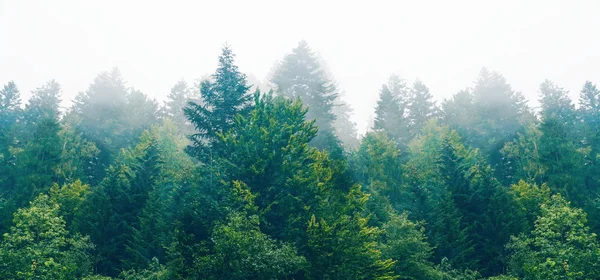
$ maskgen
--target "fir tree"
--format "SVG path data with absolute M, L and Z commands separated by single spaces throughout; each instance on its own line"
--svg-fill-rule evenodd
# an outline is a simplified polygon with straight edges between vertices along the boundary
M 316 120 L 316 124 L 321 134 L 329 133 L 333 134 L 334 128 L 333 127 L 336 116 L 334 113 L 334 108 L 337 97 L 339 93 L 337 87 L 327 76 L 322 66 L 313 52 L 309 47 L 306 41 L 300 41 L 297 46 L 291 53 L 286 55 L 280 63 L 276 66 L 276 70 L 271 80 L 277 93 L 287 98 L 294 100 L 300 98 L 309 109 L 306 115 L 307 120 Z M 313 144 L 318 147 L 322 148 L 327 146 L 327 144 L 319 143 L 320 138 L 317 138 Z
M 382 131 L 387 134 L 389 138 L 397 142 L 401 150 L 405 148 L 409 140 L 408 121 L 405 117 L 405 110 L 406 100 L 403 99 L 405 86 L 401 80 L 395 76 L 391 76 L 388 84 L 383 85 L 381 90 L 375 111 L 376 116 L 374 122 L 374 129 Z
M 410 96 L 408 107 L 408 113 L 407 117 L 410 122 L 410 132 L 412 138 L 419 133 L 422 127 L 424 127 L 427 121 L 437 116 L 438 112 L 437 106 L 427 86 L 421 80 L 416 80 L 412 86 Z
M 252 96 L 249 92 L 250 87 L 247 83 L 246 79 L 246 75 L 239 72 L 238 68 L 234 63 L 235 56 L 229 47 L 225 46 L 219 59 L 219 65 L 216 71 L 212 76 L 212 80 L 204 80 L 200 85 L 200 93 L 204 104 L 199 104 L 195 102 L 189 102 L 187 107 L 183 111 L 195 128 L 197 132 L 189 137 L 193 144 L 186 149 L 190 154 L 199 157 L 204 160 L 210 159 L 210 152 L 212 146 L 218 137 L 218 133 L 226 133 L 233 124 L 234 119 L 236 115 L 247 115 L 252 108 Z

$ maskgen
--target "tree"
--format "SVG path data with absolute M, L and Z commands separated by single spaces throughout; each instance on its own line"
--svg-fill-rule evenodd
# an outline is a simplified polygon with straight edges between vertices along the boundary
M 420 80 L 416 80 L 413 84 L 411 90 L 407 108 L 408 112 L 407 118 L 410 123 L 410 130 L 411 138 L 416 136 L 429 120 L 436 117 L 439 110 L 427 86 Z
M 187 83 L 182 79 L 175 84 L 171 89 L 166 101 L 161 109 L 162 114 L 164 118 L 170 118 L 182 133 L 186 135 L 191 134 L 193 131 L 191 124 L 184 114 L 184 109 L 191 100 L 190 89 Z
M 393 268 L 395 262 L 391 259 L 385 259 L 377 246 L 376 241 L 381 233 L 380 228 L 368 226 L 368 217 L 362 216 L 358 210 L 365 207 L 368 196 L 360 191 L 360 187 L 353 187 L 345 197 L 345 202 L 341 207 L 334 205 L 326 208 L 325 214 L 318 218 L 314 214 L 308 222 L 307 233 L 308 237 L 306 249 L 306 257 L 310 264 L 310 268 L 307 272 L 307 279 L 395 279 Z
M 76 220 L 80 231 L 89 235 L 91 239 L 97 246 L 97 255 L 96 266 L 99 272 L 111 276 L 117 276 L 123 268 L 127 268 L 128 261 L 132 259 L 129 251 L 125 249 L 133 242 L 133 231 L 139 224 L 138 217 L 147 201 L 150 191 L 153 187 L 159 175 L 160 161 L 156 140 L 147 132 L 142 135 L 139 145 L 129 150 L 123 150 L 122 153 L 108 169 L 107 176 L 102 182 L 89 196 Z
M 340 95 L 338 98 L 338 103 L 333 107 L 333 111 L 336 116 L 333 126 L 335 130 L 335 134 L 339 139 L 344 147 L 348 150 L 354 149 L 358 147 L 359 143 L 356 126 L 356 124 L 350 119 L 353 114 L 353 110 L 350 105 L 345 102 L 341 101 Z
M 339 93 L 337 87 L 328 77 L 317 57 L 310 48 L 306 41 L 300 41 L 297 46 L 292 52 L 286 55 L 280 63 L 276 66 L 276 70 L 271 79 L 271 82 L 274 86 L 275 91 L 282 96 L 293 100 L 300 98 L 309 108 L 306 117 L 309 120 L 316 120 L 316 125 L 320 132 L 319 137 L 314 140 L 313 145 L 322 148 L 328 146 L 320 142 L 321 134 L 333 134 L 334 128 L 333 127 L 336 117 L 334 110 L 336 100 Z
M 409 140 L 408 129 L 409 125 L 408 121 L 405 117 L 405 108 L 406 100 L 403 99 L 405 94 L 405 86 L 403 81 L 396 76 L 391 76 L 387 85 L 385 83 L 382 87 L 375 111 L 376 116 L 374 122 L 374 129 L 385 132 L 389 138 L 397 142 L 401 150 L 407 146 Z
M 452 98 L 445 100 L 442 105 L 442 112 L 441 112 L 443 123 L 455 130 L 465 139 L 471 139 L 476 137 L 475 122 L 477 119 L 473 98 L 474 98 L 471 90 L 467 89 L 458 92 L 452 96 Z
M 59 205 L 51 201 L 47 195 L 41 195 L 31 202 L 28 208 L 19 209 L 14 216 L 14 224 L 9 233 L 5 234 L 0 247 L 0 277 L 4 279 L 77 279 L 88 275 L 92 269 L 92 263 L 89 253 L 93 247 L 88 238 L 77 235 L 71 236 L 65 228 L 65 222 L 59 215 Z
M 133 146 L 144 130 L 149 129 L 151 125 L 157 122 L 157 104 L 142 93 L 127 87 L 123 77 L 118 69 L 114 67 L 113 71 L 100 73 L 86 91 L 78 94 L 71 109 L 65 117 L 67 123 L 73 126 L 77 132 L 81 132 L 84 138 L 94 143 L 99 152 L 97 158 L 90 167 L 86 170 L 88 182 L 95 185 L 100 183 L 105 174 L 105 170 L 119 153 L 120 149 Z
M 399 215 L 394 214 L 388 222 L 383 227 L 383 233 L 381 239 L 381 250 L 384 258 L 390 258 L 395 260 L 395 273 L 400 276 L 400 279 L 442 279 L 441 273 L 435 270 L 433 264 L 429 262 L 433 252 L 433 248 L 427 241 L 422 224 L 413 222 L 408 219 L 407 212 Z
M 399 211 L 407 209 L 406 201 L 408 201 L 407 194 L 403 187 L 403 175 L 400 151 L 395 143 L 387 137 L 385 133 L 381 132 L 373 132 L 367 134 L 362 140 L 360 147 L 355 156 L 355 175 L 360 183 L 367 186 L 366 190 L 372 197 L 367 204 L 369 208 L 380 208 L 383 206 L 371 205 L 381 199 L 375 198 L 380 195 L 384 196 L 394 208 Z M 375 215 L 374 220 L 388 221 Z M 386 211 L 382 211 L 382 215 L 387 215 Z
M 22 148 L 12 153 L 15 160 L 15 196 L 18 207 L 22 207 L 41 193 L 48 191 L 53 182 L 57 181 L 58 177 L 55 171 L 60 162 L 61 156 L 61 145 L 60 138 L 58 134 L 60 129 L 57 119 L 44 119 L 39 120 L 31 129 L 31 138 Z
M 10 173 L 14 165 L 14 159 L 11 153 L 11 148 L 17 143 L 16 134 L 17 130 L 16 125 L 21 118 L 20 99 L 20 94 L 16 85 L 12 80 L 9 83 L 3 86 L 2 90 L 0 90 L 0 169 L 0 183 L 2 193 L 6 196 L 10 194 L 6 193 L 13 188 L 14 182 L 12 179 L 15 177 Z
M 254 215 L 248 216 L 243 213 L 235 213 L 228 217 L 227 223 L 217 226 L 214 230 L 212 239 L 213 245 L 212 253 L 202 258 L 198 269 L 200 273 L 199 277 L 203 279 L 283 279 L 295 274 L 302 269 L 306 262 L 304 258 L 297 255 L 296 249 L 291 245 L 274 240 L 260 231 L 258 217 Z
M 60 110 L 59 112 L 61 87 L 55 80 L 51 80 L 41 87 L 32 92 L 32 96 L 29 100 L 25 109 L 26 121 L 34 124 L 39 121 L 45 119 L 53 119 L 58 120 L 59 118 Z
M 308 260 L 310 268 L 302 273 L 309 278 L 353 279 L 362 275 L 369 279 L 391 275 L 391 261 L 382 259 L 379 250 L 375 247 L 376 229 L 367 226 L 368 218 L 363 216 L 367 195 L 356 186 L 350 187 L 345 186 L 340 179 L 343 169 L 343 161 L 329 159 L 328 154 L 308 145 L 317 132 L 313 121 L 304 121 L 307 110 L 299 100 L 294 101 L 281 97 L 274 98 L 270 93 L 261 97 L 255 94 L 255 108 L 248 117 L 238 116 L 235 126 L 226 134 L 222 135 L 217 150 L 222 152 L 219 156 L 219 161 L 224 168 L 217 179 L 226 182 L 244 181 L 252 194 L 256 195 L 255 206 L 261 225 L 261 231 L 276 239 L 297 244 L 299 253 Z
M 504 259 L 502 257 L 504 253 L 504 244 L 509 241 L 510 236 L 519 232 L 523 225 L 523 218 L 514 201 L 505 188 L 504 189 L 493 176 L 493 170 L 476 151 L 470 151 L 463 146 L 456 134 L 451 134 L 444 142 L 441 153 L 440 171 L 444 179 L 452 199 L 458 211 L 462 215 L 461 222 L 462 228 L 466 230 L 468 240 L 473 244 L 473 255 L 469 258 L 480 262 L 470 266 L 480 271 L 485 275 L 493 275 L 502 271 Z
M 513 251 L 510 268 L 511 274 L 522 279 L 594 279 L 600 272 L 599 260 L 600 256 L 600 248 L 595 234 L 590 232 L 586 224 L 586 214 L 580 209 L 572 208 L 569 202 L 559 195 L 553 195 L 549 200 L 541 204 L 541 214 L 535 222 L 535 227 L 531 234 L 514 237 L 508 247 Z
M 191 101 L 184 110 L 185 115 L 194 126 L 197 133 L 189 136 L 193 144 L 187 148 L 189 154 L 199 157 L 206 162 L 210 158 L 211 149 L 217 138 L 219 133 L 226 133 L 233 124 L 234 119 L 237 114 L 245 115 L 249 113 L 252 108 L 252 96 L 249 92 L 250 87 L 247 83 L 246 75 L 239 72 L 238 68 L 234 63 L 235 56 L 229 46 L 224 46 L 219 60 L 219 64 L 217 70 L 212 76 L 212 80 L 205 80 L 200 83 L 200 93 L 204 104 L 199 104 L 195 102 Z

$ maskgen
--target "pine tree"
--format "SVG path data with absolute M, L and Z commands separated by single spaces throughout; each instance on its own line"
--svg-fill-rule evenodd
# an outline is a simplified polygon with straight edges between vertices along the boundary
M 12 152 L 15 159 L 15 195 L 17 206 L 21 207 L 26 205 L 41 193 L 46 192 L 55 181 L 59 180 L 55 171 L 61 160 L 61 143 L 59 135 L 60 128 L 59 119 L 60 85 L 54 81 L 50 81 L 43 86 L 35 90 L 24 112 L 24 121 L 20 126 L 22 130 L 19 134 L 19 139 L 21 148 Z
M 386 197 L 394 208 L 399 211 L 406 210 L 406 193 L 403 188 L 403 173 L 400 152 L 395 143 L 391 140 L 382 132 L 376 132 L 374 133 L 368 133 L 362 140 L 361 145 L 356 154 L 356 164 L 355 171 L 360 183 L 367 186 L 366 191 L 372 195 L 378 194 Z
M 249 92 L 250 87 L 247 83 L 246 79 L 246 75 L 239 72 L 238 68 L 234 63 L 235 56 L 229 47 L 225 46 L 219 59 L 219 65 L 216 71 L 212 76 L 212 80 L 204 80 L 200 85 L 200 93 L 204 104 L 199 104 L 195 102 L 189 102 L 188 105 L 184 110 L 186 116 L 194 126 L 196 130 L 196 134 L 189 136 L 193 144 L 186 149 L 190 154 L 199 157 L 204 160 L 210 159 L 211 148 L 219 133 L 226 133 L 233 124 L 234 119 L 236 115 L 247 115 L 252 108 L 252 96 Z
M 410 122 L 410 131 L 411 137 L 415 137 L 429 120 L 436 117 L 438 113 L 438 108 L 427 86 L 421 80 L 416 80 L 412 86 L 410 94 L 410 98 L 408 104 L 408 113 L 407 117 Z
M 305 117 L 309 120 L 316 120 L 316 124 L 321 134 L 333 134 L 334 128 L 333 127 L 336 116 L 334 112 L 334 108 L 337 97 L 339 93 L 337 87 L 328 77 L 317 57 L 309 47 L 306 41 L 300 41 L 297 46 L 291 53 L 286 55 L 280 63 L 276 66 L 276 70 L 271 80 L 277 93 L 287 98 L 294 100 L 300 98 L 309 109 Z M 321 148 L 328 145 L 319 143 L 320 134 L 313 144 Z

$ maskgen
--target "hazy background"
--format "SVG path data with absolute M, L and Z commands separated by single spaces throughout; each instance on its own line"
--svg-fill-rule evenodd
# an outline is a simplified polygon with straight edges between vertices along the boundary
M 26 100 L 31 90 L 54 78 L 63 86 L 65 105 L 80 91 L 85 90 L 99 72 L 118 66 L 129 85 L 161 101 L 179 79 L 184 78 L 191 84 L 197 79 L 214 71 L 221 46 L 227 41 L 232 47 L 241 70 L 262 80 L 268 75 L 275 61 L 281 58 L 303 38 L 324 58 L 356 114 L 354 120 L 363 132 L 376 101 L 380 87 L 393 72 L 410 82 L 418 77 L 428 85 L 436 99 L 441 100 L 472 84 L 482 66 L 502 73 L 511 85 L 532 101 L 537 100 L 537 87 L 546 77 L 571 91 L 571 96 L 576 97 L 586 78 L 600 84 L 600 1 L 318 1 L 46 1 L 0 0 L 0 84 L 14 79 Z

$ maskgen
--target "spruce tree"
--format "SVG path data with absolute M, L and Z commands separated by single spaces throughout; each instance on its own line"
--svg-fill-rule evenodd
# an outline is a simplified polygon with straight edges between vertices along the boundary
M 305 117 L 309 120 L 316 120 L 316 125 L 319 130 L 319 137 L 314 140 L 313 144 L 321 149 L 330 145 L 321 140 L 321 135 L 330 134 L 335 135 L 333 126 L 336 119 L 334 109 L 337 97 L 339 93 L 337 87 L 328 77 L 317 57 L 308 45 L 306 41 L 300 41 L 297 46 L 292 52 L 286 55 L 280 63 L 276 66 L 276 70 L 271 79 L 273 85 L 276 92 L 282 96 L 293 100 L 300 98 L 309 109 Z
M 193 144 L 187 148 L 188 153 L 205 161 L 210 159 L 211 148 L 218 137 L 218 133 L 226 133 L 233 124 L 235 116 L 239 114 L 243 116 L 247 115 L 252 108 L 252 96 L 249 92 L 250 87 L 247 83 L 246 75 L 240 72 L 234 62 L 235 55 L 229 47 L 225 45 L 219 58 L 219 63 L 216 72 L 212 75 L 211 80 L 204 80 L 200 85 L 200 94 L 204 104 L 201 104 L 191 101 L 184 110 L 186 116 L 196 129 L 196 133 L 189 136 Z
M 70 111 L 65 117 L 67 123 L 75 128 L 87 140 L 92 141 L 99 151 L 99 155 L 86 170 L 89 184 L 99 184 L 103 177 L 105 170 L 119 153 L 120 149 L 135 145 L 142 132 L 157 121 L 157 104 L 143 93 L 127 87 L 124 79 L 118 69 L 114 67 L 113 71 L 100 73 L 86 91 L 78 94 Z
M 583 201 L 590 193 L 583 189 L 584 185 L 583 167 L 585 162 L 584 155 L 577 150 L 577 145 L 578 139 L 575 127 L 577 122 L 576 119 L 575 109 L 565 90 L 546 80 L 540 87 L 540 101 L 542 109 L 541 113 L 542 121 L 540 128 L 542 135 L 539 142 L 539 148 L 540 162 L 547 169 L 542 178 L 542 182 L 547 182 L 549 186 L 553 191 L 561 193 L 564 197 L 574 202 L 577 206 L 582 207 Z
M 420 80 L 416 80 L 413 84 L 411 90 L 408 105 L 408 115 L 407 117 L 410 122 L 410 131 L 411 137 L 415 137 L 425 125 L 428 120 L 437 116 L 438 112 L 437 106 L 427 86 Z
M 390 139 L 394 140 L 399 146 L 401 150 L 404 150 L 409 141 L 409 123 L 405 116 L 405 110 L 406 100 L 404 99 L 405 93 L 405 85 L 398 77 L 392 76 L 389 80 L 388 84 L 384 84 L 381 89 L 375 112 L 374 129 L 385 132 Z
M 96 266 L 99 272 L 115 277 L 122 270 L 128 267 L 130 260 L 132 260 L 131 251 L 126 248 L 132 244 L 134 230 L 139 224 L 139 216 L 147 201 L 150 193 L 159 175 L 160 161 L 156 140 L 148 133 L 144 133 L 139 144 L 135 148 L 124 150 L 107 171 L 107 176 L 102 182 L 89 196 L 75 220 L 78 228 L 82 233 L 89 234 L 92 242 L 97 246 Z
M 177 126 L 181 132 L 186 135 L 190 134 L 193 130 L 189 121 L 184 114 L 184 109 L 189 101 L 191 101 L 190 90 L 187 83 L 182 79 L 175 84 L 171 89 L 171 90 L 167 97 L 167 100 L 162 107 L 161 112 L 164 118 L 168 118 L 172 120 Z
M 34 123 L 43 119 L 53 119 L 58 120 L 60 112 L 59 110 L 60 102 L 61 86 L 55 80 L 51 80 L 41 87 L 32 92 L 32 96 L 29 100 L 25 109 L 26 121 L 30 123 Z

